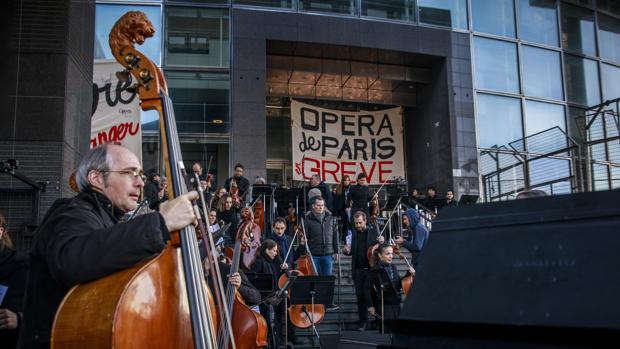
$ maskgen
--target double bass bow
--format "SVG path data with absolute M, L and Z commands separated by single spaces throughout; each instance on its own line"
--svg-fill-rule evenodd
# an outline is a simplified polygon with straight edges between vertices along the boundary
M 57 311 L 52 330 L 52 348 L 194 348 L 216 348 L 215 320 L 217 316 L 212 295 L 205 281 L 194 226 L 188 226 L 171 234 L 172 239 L 158 256 L 97 280 L 76 286 L 70 290 Z M 164 76 L 154 63 L 134 47 L 134 43 L 141 44 L 155 33 L 154 27 L 142 11 L 129 11 L 116 22 L 109 35 L 110 48 L 115 58 L 126 70 L 118 75 L 126 79 L 135 79 L 135 86 L 142 110 L 157 110 L 159 117 L 163 157 L 172 185 L 168 187 L 169 198 L 184 194 L 187 190 L 181 172 L 183 166 L 175 119 Z

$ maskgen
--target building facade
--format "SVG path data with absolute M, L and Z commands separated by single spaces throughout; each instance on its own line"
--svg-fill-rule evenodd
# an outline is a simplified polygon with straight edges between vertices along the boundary
M 486 200 L 506 200 L 525 188 L 540 188 L 553 195 L 581 190 L 576 183 L 578 166 L 567 152 L 584 136 L 573 120 L 591 107 L 620 96 L 620 3 L 613 1 L 498 0 L 300 1 L 97 1 L 95 58 L 109 57 L 104 44 L 113 20 L 129 9 L 142 9 L 151 18 L 160 34 L 150 41 L 144 51 L 159 62 L 169 82 L 186 161 L 211 162 L 220 183 L 235 163 L 244 163 L 251 178 L 261 176 L 272 182 L 290 184 L 292 172 L 290 134 L 290 99 L 297 99 L 319 106 L 343 110 L 373 110 L 395 106 L 404 107 L 406 174 L 410 187 L 437 186 L 442 191 L 453 189 L 459 194 L 482 194 Z M 609 189 L 620 185 L 616 168 L 588 169 L 593 189 Z M 144 163 L 156 163 L 157 137 L 151 118 L 145 117 Z M 612 142 L 604 151 L 608 161 L 618 162 L 618 148 Z M 535 155 L 551 154 L 550 147 L 556 150 L 555 156 L 535 159 Z

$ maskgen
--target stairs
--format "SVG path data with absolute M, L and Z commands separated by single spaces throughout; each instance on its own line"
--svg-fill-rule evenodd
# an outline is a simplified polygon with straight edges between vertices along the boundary
M 339 304 L 340 309 L 335 311 L 327 311 L 323 320 L 316 326 L 320 336 L 327 335 L 334 335 L 346 331 L 356 331 L 359 326 L 359 322 L 357 310 L 357 300 L 351 272 L 351 256 L 341 256 L 341 279 L 339 284 L 338 279 L 338 264 L 334 263 L 333 271 L 336 276 L 336 284 L 334 296 L 334 303 Z M 301 343 L 294 348 L 319 348 L 320 346 L 312 329 L 296 329 L 297 340 Z M 407 263 L 395 255 L 393 262 L 397 265 L 400 277 L 404 275 L 407 269 Z M 407 251 L 402 253 L 410 260 L 411 254 Z M 340 297 L 340 304 L 337 298 Z M 340 291 L 340 296 L 337 295 Z

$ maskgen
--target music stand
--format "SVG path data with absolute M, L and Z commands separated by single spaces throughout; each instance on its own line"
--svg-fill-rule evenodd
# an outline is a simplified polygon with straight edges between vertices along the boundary
M 458 204 L 460 205 L 473 204 L 477 203 L 479 197 L 478 195 L 462 194 L 460 197 Z
M 273 194 L 273 190 L 271 186 L 269 185 L 264 185 L 254 184 L 252 190 L 252 198 L 253 200 L 265 193 L 266 196 L 269 196 Z
M 291 305 L 300 304 L 310 304 L 313 309 L 315 304 L 332 304 L 333 300 L 335 283 L 335 276 L 332 275 L 328 276 L 299 276 L 291 288 L 291 298 L 290 303 Z M 320 342 L 320 337 L 314 323 L 314 319 L 309 315 L 305 307 L 303 308 L 311 322 L 315 335 Z
M 261 299 L 265 297 L 270 296 L 275 292 L 274 285 L 274 279 L 272 273 L 255 273 L 247 272 L 246 275 L 251 283 L 258 289 L 261 295 Z

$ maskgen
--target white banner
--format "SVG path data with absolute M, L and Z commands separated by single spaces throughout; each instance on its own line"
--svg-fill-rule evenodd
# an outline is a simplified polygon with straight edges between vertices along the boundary
M 294 167 L 293 180 L 308 180 L 316 173 L 327 183 L 339 183 L 343 175 L 349 175 L 353 181 L 358 173 L 364 172 L 370 184 L 380 184 L 394 176 L 405 177 L 404 167 L 402 111 L 400 107 L 377 111 L 348 112 L 321 108 L 293 100 L 291 104 L 292 130 L 292 150 Z
M 123 67 L 114 60 L 95 60 L 93 76 L 93 108 L 91 122 L 90 148 L 108 142 L 119 142 L 136 154 L 141 163 L 142 159 L 141 132 L 139 99 L 136 92 L 128 92 L 126 88 L 130 87 L 130 83 L 121 83 L 116 76 L 116 72 L 123 71 Z

